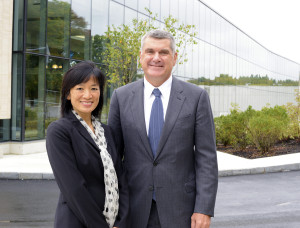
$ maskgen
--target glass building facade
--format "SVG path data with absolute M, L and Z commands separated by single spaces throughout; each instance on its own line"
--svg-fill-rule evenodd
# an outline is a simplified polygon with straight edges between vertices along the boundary
M 104 34 L 108 25 L 131 24 L 133 18 L 146 19 L 150 17 L 145 7 L 157 15 L 157 25 L 162 24 L 163 19 L 171 15 L 182 23 L 194 25 L 198 34 L 194 38 L 197 43 L 186 48 L 187 62 L 174 68 L 174 75 L 183 80 L 195 83 L 207 90 L 210 96 L 214 117 L 228 113 L 232 103 L 238 104 L 243 110 L 251 104 L 254 108 L 259 109 L 267 104 L 278 105 L 294 102 L 295 96 L 295 89 L 299 89 L 299 80 L 300 64 L 278 55 L 267 49 L 199 0 L 69 0 L 14 0 L 12 71 L 12 101 L 11 120 L 0 120 L 0 142 L 7 141 L 15 141 L 19 142 L 44 139 L 48 124 L 59 118 L 60 88 L 63 74 L 76 62 L 84 60 L 91 60 L 98 64 L 100 69 L 104 67 L 97 57 L 103 49 L 96 41 L 95 36 Z M 105 93 L 105 105 L 102 115 L 102 121 L 106 122 L 110 96 L 113 90 L 107 86 Z

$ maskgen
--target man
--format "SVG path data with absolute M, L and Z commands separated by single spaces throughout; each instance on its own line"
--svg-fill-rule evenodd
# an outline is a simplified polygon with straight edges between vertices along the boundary
M 148 32 L 142 39 L 140 55 L 140 60 L 144 73 L 144 78 L 115 90 L 112 96 L 108 121 L 114 132 L 119 149 L 123 156 L 130 192 L 131 228 L 161 227 L 184 228 L 208 228 L 210 224 L 210 217 L 214 215 L 214 210 L 218 181 L 218 174 L 213 117 L 207 92 L 195 85 L 181 81 L 172 76 L 172 68 L 176 64 L 177 54 L 175 50 L 175 42 L 173 37 L 170 33 L 159 30 Z

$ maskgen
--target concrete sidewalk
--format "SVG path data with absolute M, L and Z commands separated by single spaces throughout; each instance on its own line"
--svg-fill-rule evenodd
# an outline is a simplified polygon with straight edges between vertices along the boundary
M 300 170 L 300 153 L 255 159 L 247 159 L 227 154 L 222 152 L 218 152 L 219 176 L 231 176 L 235 175 L 258 174 L 272 172 L 278 172 L 296 170 Z M 0 160 L 0 179 L 54 179 L 54 178 L 48 159 L 46 152 L 26 155 L 4 155 Z

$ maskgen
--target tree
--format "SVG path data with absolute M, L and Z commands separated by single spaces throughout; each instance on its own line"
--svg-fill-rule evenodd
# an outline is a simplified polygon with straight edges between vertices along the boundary
M 108 83 L 116 85 L 117 87 L 124 85 L 133 81 L 137 78 L 142 76 L 140 69 L 139 59 L 140 43 L 142 36 L 148 31 L 159 28 L 155 24 L 156 17 L 148 8 L 147 10 L 150 16 L 149 20 L 144 19 L 140 20 L 134 19 L 132 21 L 132 27 L 124 24 L 117 27 L 113 25 L 108 27 L 107 31 L 103 37 L 97 37 L 102 44 L 104 39 L 105 46 L 104 51 L 101 52 L 101 57 L 94 53 L 94 58 L 98 58 L 97 62 L 101 62 L 105 65 L 106 75 L 108 78 Z M 177 27 L 175 26 L 178 21 L 170 15 L 169 17 L 164 19 L 164 30 L 169 31 L 174 37 L 176 41 L 176 50 L 178 53 L 178 64 L 181 64 L 187 61 L 185 50 L 186 45 L 191 44 L 196 44 L 194 38 L 196 34 L 194 25 L 186 25 L 182 24 Z

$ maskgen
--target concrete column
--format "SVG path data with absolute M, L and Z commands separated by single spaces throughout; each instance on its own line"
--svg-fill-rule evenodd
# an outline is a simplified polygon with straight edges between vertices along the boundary
M 0 3 L 0 62 L 0 119 L 11 119 L 11 78 L 12 56 L 12 39 L 13 17 L 13 0 L 1 0 Z

